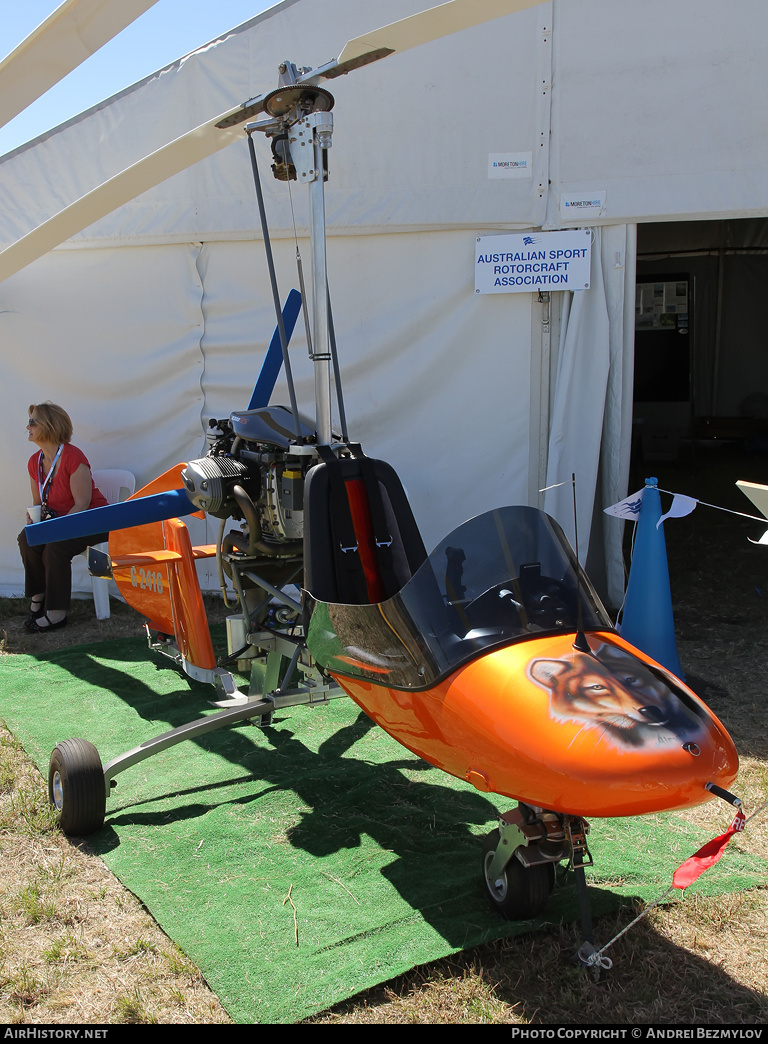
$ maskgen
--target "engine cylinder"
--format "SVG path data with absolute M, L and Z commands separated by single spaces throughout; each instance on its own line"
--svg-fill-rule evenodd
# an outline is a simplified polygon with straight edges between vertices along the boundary
M 251 470 L 243 463 L 230 457 L 218 456 L 209 456 L 189 462 L 181 474 L 182 481 L 192 501 L 198 509 L 219 518 L 228 518 L 236 506 L 231 493 L 234 484 L 250 485 L 252 477 Z

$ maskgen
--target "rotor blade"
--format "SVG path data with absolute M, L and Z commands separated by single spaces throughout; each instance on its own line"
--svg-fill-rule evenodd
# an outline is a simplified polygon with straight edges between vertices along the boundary
M 189 499 L 185 490 L 178 489 L 74 513 L 54 518 L 25 527 L 25 535 L 30 546 L 38 546 L 47 543 L 97 535 L 119 529 L 124 529 L 192 514 L 198 511 Z
M 264 111 L 264 97 L 260 96 L 242 104 L 190 131 L 119 173 L 56 214 L 0 253 L 0 282 L 77 233 L 154 186 L 234 142 L 240 136 L 239 125 Z M 482 22 L 537 5 L 544 0 L 449 0 L 449 2 L 350 41 L 334 63 L 301 78 L 302 82 L 339 75 L 398 50 L 404 50 Z
M 82 230 L 144 192 L 243 137 L 241 124 L 262 112 L 261 97 L 234 108 L 195 128 L 130 166 L 77 200 L 37 227 L 0 253 L 0 282 Z
M 64 0 L 56 10 L 46 19 L 0 63 L 0 127 L 7 123 L 156 3 L 158 0 Z
M 395 52 L 403 51 L 484 22 L 531 7 L 540 5 L 545 0 L 450 0 L 450 1 L 387 25 L 348 42 L 338 57 L 335 65 L 323 74 L 327 78 L 333 78 Z

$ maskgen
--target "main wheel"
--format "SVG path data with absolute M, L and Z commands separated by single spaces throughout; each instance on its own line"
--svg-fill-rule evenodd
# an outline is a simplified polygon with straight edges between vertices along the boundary
M 102 764 L 98 751 L 94 745 L 84 739 L 68 739 L 58 744 L 52 753 L 49 769 L 48 789 L 50 802 L 58 812 L 61 829 L 68 835 L 86 836 L 100 829 L 104 822 L 106 807 L 106 790 Z
M 537 864 L 526 868 L 514 855 L 502 871 L 493 880 L 488 876 L 500 839 L 500 831 L 496 829 L 487 835 L 484 843 L 482 862 L 484 880 L 493 904 L 501 915 L 511 920 L 522 920 L 537 917 L 544 908 L 554 884 L 554 863 Z

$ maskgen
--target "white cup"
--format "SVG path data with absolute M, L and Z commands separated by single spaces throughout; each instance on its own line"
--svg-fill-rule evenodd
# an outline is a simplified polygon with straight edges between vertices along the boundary
M 32 523 L 37 523 L 41 521 L 41 505 L 32 505 L 34 506 L 27 507 L 26 511 Z

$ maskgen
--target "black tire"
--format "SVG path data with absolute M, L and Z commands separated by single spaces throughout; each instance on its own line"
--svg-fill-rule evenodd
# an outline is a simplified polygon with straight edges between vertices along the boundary
M 60 828 L 68 835 L 86 836 L 95 832 L 103 826 L 106 808 L 106 790 L 102 764 L 98 751 L 94 745 L 84 739 L 68 739 L 58 744 L 52 752 L 49 769 L 48 792 L 50 802 L 58 812 Z
M 500 831 L 496 829 L 487 835 L 484 843 L 482 860 L 483 876 L 488 893 L 497 911 L 508 920 L 522 920 L 534 918 L 543 911 L 554 884 L 555 872 L 553 862 L 526 867 L 513 855 L 500 875 L 493 881 L 489 880 L 488 872 L 500 840 Z

